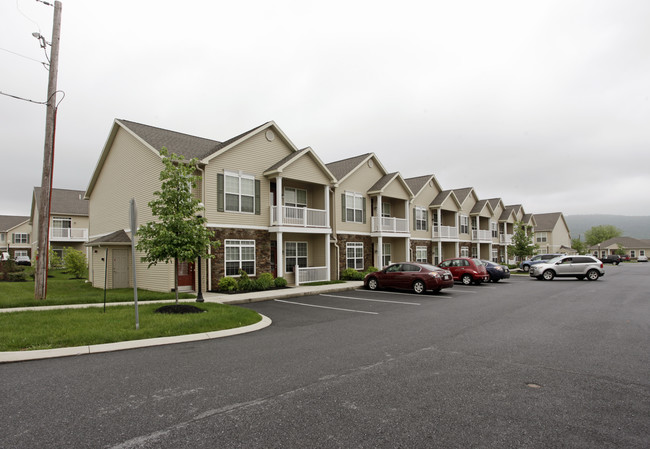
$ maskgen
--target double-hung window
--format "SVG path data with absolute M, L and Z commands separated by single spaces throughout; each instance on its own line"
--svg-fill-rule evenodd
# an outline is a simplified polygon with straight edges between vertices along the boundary
M 346 214 L 345 221 L 350 222 L 363 223 L 363 212 L 363 195 L 353 192 L 345 192 L 345 210 Z
M 250 275 L 255 275 L 255 240 L 227 240 L 225 242 L 225 266 L 226 276 L 235 276 L 239 275 L 239 270 L 243 270 Z
M 382 202 L 382 207 L 381 216 L 385 218 L 390 218 L 391 216 L 391 203 L 387 202 Z
M 415 209 L 415 229 L 420 230 L 427 231 L 428 212 L 425 208 L 417 207 Z
M 460 218 L 460 233 L 463 234 L 469 234 L 469 217 L 465 215 L 461 215 Z
M 383 243 L 382 248 L 382 266 L 386 266 L 390 264 L 391 262 L 391 244 L 389 243 Z
M 465 257 L 465 258 L 469 257 L 469 248 L 466 246 L 462 246 L 460 250 L 460 257 Z
M 363 270 L 364 265 L 363 248 L 363 242 L 348 242 L 346 245 L 346 268 L 351 268 L 357 270 Z
M 547 233 L 545 232 L 538 232 L 540 233 L 536 233 L 536 242 L 539 243 L 543 243 L 547 242 Z
M 13 233 L 12 236 L 12 243 L 21 244 L 28 244 L 29 242 L 29 234 L 27 233 Z
M 425 246 L 417 246 L 416 249 L 416 254 L 415 256 L 416 262 L 425 263 L 427 263 L 427 247 Z
M 293 188 L 288 187 L 284 189 L 284 205 L 290 207 L 307 207 L 307 191 L 303 189 Z
M 498 225 L 496 222 L 492 222 L 490 223 L 491 227 L 491 230 L 492 238 L 499 238 Z
M 307 242 L 285 242 L 285 272 L 293 272 L 296 265 L 303 268 L 308 266 L 308 247 Z
M 234 212 L 255 213 L 255 180 L 253 176 L 244 174 L 240 172 L 234 172 L 224 171 L 225 203 L 225 211 Z

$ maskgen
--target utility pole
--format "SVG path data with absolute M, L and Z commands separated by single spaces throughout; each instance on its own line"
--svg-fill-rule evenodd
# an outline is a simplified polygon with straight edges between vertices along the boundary
M 55 1 L 54 10 L 49 72 L 46 112 L 46 122 L 43 165 L 40 200 L 38 206 L 38 240 L 35 276 L 35 299 L 46 299 L 47 289 L 47 276 L 49 249 L 49 232 L 51 196 L 53 172 L 55 128 L 56 124 L 57 88 L 58 63 L 62 5 L 60 1 Z

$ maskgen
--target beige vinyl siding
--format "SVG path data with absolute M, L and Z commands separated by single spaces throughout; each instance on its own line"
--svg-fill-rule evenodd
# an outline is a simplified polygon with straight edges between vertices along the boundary
M 370 198 L 366 193 L 384 174 L 380 170 L 376 161 L 372 158 L 373 162 L 373 167 L 369 167 L 367 162 L 361 165 L 335 190 L 334 199 L 334 204 L 330 211 L 335 215 L 337 233 L 371 233 L 371 212 L 370 207 L 371 203 Z M 342 217 L 342 210 L 341 197 L 346 191 L 359 193 L 364 195 L 366 199 L 366 224 L 359 223 L 343 222 Z
M 119 127 L 112 146 L 99 175 L 89 201 L 89 213 L 92 218 L 89 227 L 89 235 L 90 239 L 122 229 L 129 229 L 129 206 L 131 198 L 135 198 L 137 210 L 138 225 L 154 220 L 151 211 L 147 204 L 154 198 L 153 192 L 160 189 L 159 175 L 164 166 L 160 157 L 125 130 Z M 170 291 L 173 287 L 173 263 L 167 264 L 162 263 L 147 269 L 147 264 L 140 263 L 136 264 L 136 275 L 138 279 L 138 287 L 158 291 Z M 143 254 L 138 252 L 135 259 L 139 260 Z
M 439 190 L 435 187 L 435 183 L 432 187 L 431 183 L 427 183 L 410 205 L 410 228 L 411 238 L 419 240 L 428 240 L 432 238 L 432 232 L 431 228 L 433 220 L 433 217 L 438 211 L 428 208 L 434 198 L 439 194 Z M 426 230 L 415 230 L 415 221 L 414 208 L 417 207 L 422 208 L 427 211 L 427 226 Z
M 321 168 L 311 156 L 308 154 L 301 157 L 284 170 L 280 175 L 284 178 L 289 178 L 297 180 L 325 185 L 329 185 L 330 181 Z
M 385 188 L 382 194 L 382 197 L 390 197 L 404 200 L 408 200 L 410 197 L 410 195 L 402 183 L 396 179 L 395 179 Z
M 265 138 L 263 132 L 252 137 L 222 154 L 210 160 L 205 170 L 205 193 L 206 217 L 209 223 L 222 225 L 266 227 L 270 226 L 270 180 L 263 176 L 264 172 L 280 160 L 291 153 L 292 149 L 286 145 L 282 139 L 277 138 L 270 142 Z M 246 174 L 254 176 L 256 180 L 260 180 L 260 215 L 246 213 L 222 212 L 217 212 L 217 174 L 223 174 L 224 170 L 231 171 L 241 171 Z
M 283 190 L 286 188 L 293 188 L 306 190 L 307 196 L 307 206 L 308 208 L 325 210 L 325 197 L 324 186 L 313 184 L 307 184 L 288 179 L 283 179 Z M 279 191 L 277 195 L 280 195 Z
M 460 210 L 457 204 L 449 195 L 442 204 L 441 209 L 451 211 L 460 212 Z

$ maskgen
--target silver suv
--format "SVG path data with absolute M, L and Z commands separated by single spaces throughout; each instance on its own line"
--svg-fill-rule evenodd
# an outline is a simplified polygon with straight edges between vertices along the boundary
M 580 280 L 586 278 L 591 281 L 596 280 L 605 274 L 602 262 L 594 257 L 590 256 L 570 256 L 566 255 L 557 257 L 543 263 L 531 265 L 529 275 L 538 279 L 552 280 L 556 277 L 575 277 Z

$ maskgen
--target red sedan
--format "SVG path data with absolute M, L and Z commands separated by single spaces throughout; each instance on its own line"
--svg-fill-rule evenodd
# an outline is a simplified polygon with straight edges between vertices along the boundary
M 364 287 L 371 290 L 375 290 L 379 288 L 392 288 L 408 290 L 412 290 L 418 294 L 422 294 L 428 290 L 436 293 L 445 288 L 449 288 L 453 287 L 453 279 L 452 274 L 448 271 L 429 264 L 410 262 L 394 263 L 380 271 L 370 273 L 365 276 L 364 281 Z

